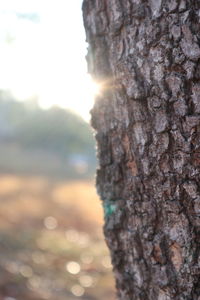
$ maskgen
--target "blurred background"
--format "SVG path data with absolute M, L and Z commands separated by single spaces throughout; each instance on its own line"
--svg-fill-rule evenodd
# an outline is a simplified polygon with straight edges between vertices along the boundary
M 102 233 L 103 216 L 101 204 L 95 190 L 95 170 L 96 166 L 95 143 L 92 130 L 89 124 L 89 111 L 100 88 L 88 75 L 85 57 L 87 50 L 81 12 L 81 0 L 72 1 L 60 0 L 0 0 L 0 7 L 0 300 L 41 300 L 46 299 L 73 300 L 77 299 L 90 300 L 114 299 L 114 286 L 109 254 Z

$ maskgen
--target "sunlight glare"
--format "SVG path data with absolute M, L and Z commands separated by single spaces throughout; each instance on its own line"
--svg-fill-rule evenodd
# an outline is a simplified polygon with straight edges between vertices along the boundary
M 29 20 L 16 17 L 15 13 L 9 10 L 15 2 L 9 0 L 4 2 L 4 6 L 8 9 L 6 15 L 1 8 L 0 15 L 4 21 L 1 27 L 3 36 L 8 33 L 14 36 L 12 43 L 6 43 L 5 39 L 0 39 L 1 51 L 0 62 L 1 66 L 0 75 L 0 89 L 9 89 L 18 100 L 24 101 L 34 97 L 38 99 L 38 104 L 43 108 L 47 109 L 53 106 L 59 106 L 75 112 L 87 121 L 91 118 L 89 112 L 93 106 L 94 98 L 100 91 L 100 86 L 92 80 L 91 76 L 87 73 L 87 69 L 85 57 L 87 44 L 85 42 L 85 37 L 82 22 L 81 1 L 72 3 L 64 0 L 60 0 L 60 5 L 53 1 L 49 6 L 49 1 L 45 0 L 46 5 L 42 4 L 35 5 L 33 1 L 29 11 L 25 0 L 20 0 L 21 5 L 19 6 L 17 11 L 25 11 L 37 13 L 39 17 L 40 22 L 33 22 Z M 68 18 L 65 14 L 69 11 Z M 46 8 L 48 5 L 48 13 Z M 73 25 L 73 30 L 70 29 Z M 9 25 L 7 20 L 9 18 Z
M 81 76 L 77 79 L 67 78 L 64 73 L 61 77 L 63 79 L 63 83 L 58 80 L 57 82 L 51 82 L 51 80 L 46 80 L 46 85 L 45 82 L 39 90 L 39 96 L 38 103 L 42 108 L 47 109 L 53 106 L 57 106 L 70 109 L 75 112 L 80 114 L 87 122 L 90 118 L 89 112 L 93 105 L 95 97 L 99 94 L 100 90 L 100 85 L 93 81 L 90 75 Z
M 94 81 L 90 75 L 88 75 L 89 79 L 89 81 L 88 81 L 90 89 L 91 89 L 91 93 L 93 96 L 94 97 L 100 94 L 101 89 L 101 85 L 95 81 Z

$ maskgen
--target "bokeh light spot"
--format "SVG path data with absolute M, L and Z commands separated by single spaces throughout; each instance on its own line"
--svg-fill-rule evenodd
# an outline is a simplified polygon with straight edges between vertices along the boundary
M 33 274 L 32 268 L 31 267 L 27 265 L 22 265 L 24 266 L 21 266 L 19 270 L 21 275 L 28 278 L 32 276 Z
M 41 282 L 41 278 L 37 276 L 35 276 L 31 277 L 28 281 L 28 287 L 34 290 L 37 290 L 39 287 Z
M 71 291 L 75 296 L 79 297 L 83 296 L 84 292 L 84 288 L 79 285 L 74 285 L 71 289 Z
M 81 261 L 85 264 L 91 264 L 93 262 L 94 258 L 92 254 L 88 253 L 82 253 L 80 259 L 81 257 Z
M 92 286 L 93 282 L 93 280 L 91 276 L 87 275 L 82 275 L 84 276 L 80 276 L 79 281 L 81 285 L 81 286 L 85 287 L 89 287 Z
M 101 261 L 101 262 L 104 267 L 109 269 L 112 268 L 111 260 L 110 256 L 104 256 Z
M 88 246 L 88 245 L 90 241 L 89 235 L 87 233 L 83 232 L 82 232 L 79 237 L 79 241 L 78 241 L 80 246 L 83 248 Z
M 66 264 L 66 270 L 70 273 L 75 275 L 79 273 L 81 269 L 79 264 L 76 262 L 72 261 Z
M 73 229 L 69 229 L 71 230 L 67 230 L 65 234 L 66 238 L 69 242 L 73 242 L 75 243 L 77 242 L 79 238 L 79 234 L 78 231 L 77 231 Z
M 45 218 L 44 221 L 44 225 L 48 230 L 52 230 L 56 229 L 57 225 L 58 227 L 58 223 L 56 219 L 57 218 L 51 217 L 53 216 L 49 216 Z
M 19 265 L 15 262 L 6 262 L 5 267 L 6 270 L 11 273 L 15 274 L 19 273 Z
M 33 262 L 37 264 L 41 264 L 45 263 L 45 257 L 42 253 L 38 251 L 39 252 L 35 252 L 32 254 L 32 258 Z

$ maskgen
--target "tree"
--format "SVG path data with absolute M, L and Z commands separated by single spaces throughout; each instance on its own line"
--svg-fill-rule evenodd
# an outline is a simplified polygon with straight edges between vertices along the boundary
M 97 172 L 97 188 L 102 200 L 105 213 L 105 223 L 104 230 L 107 243 L 110 249 L 119 299 L 127 300 L 152 299 L 167 300 L 200 299 L 200 128 L 200 25 L 199 21 L 200 11 L 200 1 L 188 0 L 172 0 L 168 1 L 154 0 L 84 0 L 83 5 L 84 24 L 89 45 L 88 58 L 89 71 L 102 86 L 101 94 L 97 98 L 92 113 L 92 124 L 95 129 L 98 148 L 99 168 Z

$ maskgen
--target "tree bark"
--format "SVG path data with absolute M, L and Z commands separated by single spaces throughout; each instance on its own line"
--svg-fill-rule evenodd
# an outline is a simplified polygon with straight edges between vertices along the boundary
M 92 125 L 96 131 L 99 165 L 97 172 L 97 188 L 103 203 L 105 214 L 105 223 L 104 230 L 107 243 L 111 253 L 119 300 L 171 300 L 200 300 L 200 294 L 200 92 L 200 0 L 85 0 L 83 4 L 84 24 L 89 45 L 88 58 L 89 73 L 103 86 L 101 92 L 97 97 L 92 113 Z

